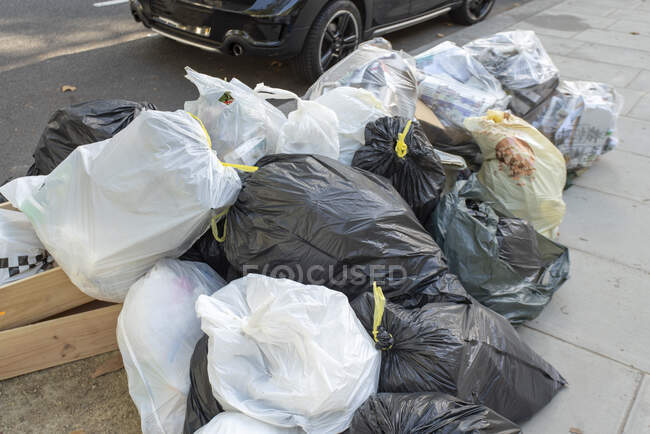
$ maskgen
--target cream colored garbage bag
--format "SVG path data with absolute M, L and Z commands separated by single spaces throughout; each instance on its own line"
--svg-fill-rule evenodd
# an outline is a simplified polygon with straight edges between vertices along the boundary
M 484 157 L 484 163 L 478 174 L 479 180 L 498 197 L 515 216 L 529 221 L 539 233 L 550 238 L 556 238 L 559 233 L 559 227 L 565 212 L 565 204 L 561 196 L 566 180 L 566 164 L 561 152 L 537 130 L 525 121 L 507 112 L 489 111 L 486 116 L 466 118 L 464 125 L 472 134 L 474 139 L 481 149 Z

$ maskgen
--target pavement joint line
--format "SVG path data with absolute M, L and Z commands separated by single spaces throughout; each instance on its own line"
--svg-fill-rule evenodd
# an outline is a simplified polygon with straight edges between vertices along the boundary
M 641 272 L 650 276 L 650 271 L 645 269 L 640 266 L 636 266 L 621 262 L 615 259 L 608 257 L 577 247 L 565 242 L 560 242 L 571 250 L 575 250 L 585 254 L 590 255 L 599 259 L 607 261 L 617 265 L 632 269 Z
M 622 434 L 624 431 L 630 416 L 633 407 L 638 398 L 643 382 L 645 374 L 641 374 L 636 386 L 631 400 L 629 404 L 628 404 L 624 413 L 624 417 L 618 430 L 618 434 Z
M 650 206 L 650 201 L 645 201 L 634 198 L 630 196 L 625 195 L 612 192 L 605 191 L 589 186 L 579 184 L 579 177 L 577 182 L 574 183 L 573 186 L 579 187 L 584 189 L 604 194 L 631 201 L 640 204 L 644 206 Z
M 604 358 L 630 369 L 634 371 L 639 374 L 642 380 L 643 375 L 648 375 L 650 372 L 644 370 L 633 365 L 614 358 L 607 355 L 570 341 L 568 339 L 556 336 L 553 334 L 526 324 L 521 327 L 524 327 L 552 338 L 574 347 L 590 353 L 596 356 Z
M 617 147 L 614 149 L 619 152 L 621 152 L 639 157 L 648 158 L 650 159 L 650 156 L 640 153 Z

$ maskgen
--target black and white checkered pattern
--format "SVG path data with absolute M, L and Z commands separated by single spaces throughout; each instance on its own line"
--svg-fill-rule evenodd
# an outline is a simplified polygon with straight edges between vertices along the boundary
M 31 256 L 25 255 L 0 258 L 0 282 L 8 281 L 15 276 L 37 267 L 39 268 L 43 268 L 52 261 L 50 256 L 45 252 L 42 254 Z

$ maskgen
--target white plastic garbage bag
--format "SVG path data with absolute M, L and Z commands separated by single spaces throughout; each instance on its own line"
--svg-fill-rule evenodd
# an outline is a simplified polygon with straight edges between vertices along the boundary
M 209 295 L 225 285 L 225 281 L 205 263 L 189 262 L 172 259 L 162 259 L 130 288 L 119 316 L 117 326 L 117 338 L 128 379 L 129 392 L 140 414 L 142 432 L 146 434 L 157 433 L 182 433 L 190 382 L 190 360 L 196 344 L 202 335 L 199 320 L 196 316 L 194 306 L 199 295 Z
M 186 102 L 184 108 L 201 119 L 212 139 L 212 145 L 220 160 L 230 163 L 248 165 L 254 165 L 261 157 L 275 152 L 281 127 L 288 120 L 281 111 L 257 95 L 253 90 L 235 78 L 229 82 L 197 72 L 186 66 L 186 78 L 196 86 L 200 94 L 197 100 Z
M 612 87 L 603 83 L 580 81 L 561 81 L 551 98 L 532 113 L 527 120 L 558 147 L 564 156 L 567 163 L 567 171 L 578 171 L 590 167 L 599 156 L 613 149 L 619 140 L 615 137 L 617 118 L 623 106 L 623 97 Z
M 287 279 L 280 279 L 254 274 L 250 274 L 234 281 L 212 296 L 199 296 L 196 307 L 203 331 L 209 336 L 208 349 L 208 374 L 214 395 L 225 410 L 235 410 L 270 424 L 288 428 L 300 427 L 309 433 L 340 433 L 348 427 L 354 412 L 377 388 L 381 356 L 351 308 L 345 294 L 320 286 L 303 284 Z
M 561 153 L 546 137 L 525 121 L 507 112 L 490 111 L 486 116 L 467 118 L 464 125 L 472 134 L 484 157 L 484 162 L 478 174 L 479 181 L 491 191 L 515 216 L 526 220 L 532 224 L 538 232 L 549 238 L 557 238 L 559 226 L 565 213 L 565 205 L 562 195 L 566 180 L 566 167 L 564 158 Z
M 146 111 L 111 139 L 77 148 L 50 174 L 43 178 L 43 183 L 24 195 L 27 186 L 35 187 L 29 177 L 16 179 L 0 189 L 5 196 L 30 219 L 40 240 L 75 285 L 92 297 L 117 303 L 123 300 L 129 287 L 162 257 L 179 257 L 208 229 L 211 217 L 233 203 L 241 187 L 240 179 L 234 169 L 222 165 L 210 147 L 209 139 L 199 121 L 186 112 Z
M 226 411 L 218 414 L 207 424 L 196 431 L 195 434 L 300 434 L 305 432 L 298 428 L 285 428 L 272 425 L 266 423 L 250 417 L 242 413 Z
M 389 42 L 382 38 L 376 38 L 359 45 L 357 49 L 325 72 L 310 88 L 305 95 L 305 99 L 314 100 L 327 92 L 342 86 L 346 86 L 365 89 L 371 92 L 393 116 L 400 116 L 410 119 L 414 118 L 418 93 L 417 76 L 414 59 L 406 53 L 392 50 Z
M 295 93 L 282 89 L 269 87 L 261 83 L 256 86 L 255 91 L 260 98 L 283 100 L 297 100 L 297 110 L 290 112 L 288 116 L 288 121 L 282 126 L 275 153 L 300 154 L 317 154 L 326 156 L 338 160 L 340 151 L 338 135 L 339 123 L 336 113 L 318 102 L 303 100 Z
M 466 117 L 481 116 L 491 109 L 505 110 L 511 98 L 505 93 L 497 79 L 491 74 L 465 50 L 457 46 L 452 42 L 446 41 L 420 54 L 415 58 L 417 67 L 420 73 L 420 98 L 435 114 L 445 128 L 445 132 L 452 140 L 453 144 L 462 144 L 471 140 L 471 136 L 463 126 L 463 122 Z
M 516 114 L 523 116 L 542 102 L 552 93 L 558 83 L 559 71 L 545 50 L 542 44 L 533 31 L 515 30 L 498 33 L 484 38 L 480 38 L 470 42 L 463 47 L 491 73 L 498 79 L 506 90 L 513 93 L 511 107 Z
M 340 148 L 339 161 L 350 166 L 355 153 L 365 142 L 365 128 L 367 124 L 385 116 L 390 116 L 389 112 L 375 96 L 365 89 L 349 87 L 341 87 L 332 90 L 318 97 L 315 101 L 334 111 L 338 119 L 338 136 Z
M 16 211 L 0 209 L 0 286 L 10 282 L 32 276 L 42 269 L 48 262 L 48 255 L 38 238 L 31 224 L 25 215 Z

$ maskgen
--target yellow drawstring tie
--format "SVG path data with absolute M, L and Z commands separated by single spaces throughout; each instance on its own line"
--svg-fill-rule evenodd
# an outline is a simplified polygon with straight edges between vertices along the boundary
M 223 234 L 219 235 L 218 231 L 217 224 L 220 220 L 229 210 L 227 207 L 225 210 L 218 214 L 214 216 L 211 220 L 211 227 L 212 233 L 216 241 L 221 243 L 225 241 L 226 235 L 227 215 L 224 223 Z
M 222 162 L 222 166 L 230 167 L 241 170 L 245 172 L 254 172 L 258 170 L 259 168 L 255 166 L 250 166 L 231 163 Z
M 381 324 L 382 319 L 385 305 L 385 296 L 383 295 L 382 288 L 380 287 L 373 281 L 374 307 L 373 323 L 373 327 L 372 334 L 375 342 L 378 342 L 377 334 L 378 332 L 378 328 Z
M 406 125 L 403 131 L 398 135 L 398 139 L 395 148 L 395 152 L 399 158 L 404 158 L 408 151 L 408 147 L 405 142 L 406 135 L 407 135 L 411 126 L 412 122 L 413 121 L 409 120 Z

